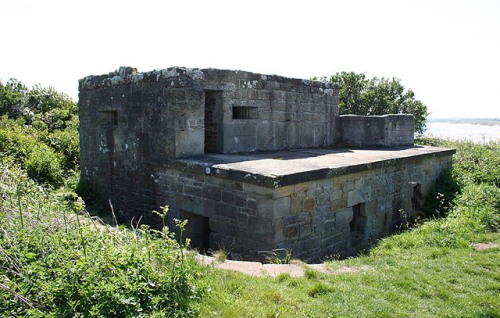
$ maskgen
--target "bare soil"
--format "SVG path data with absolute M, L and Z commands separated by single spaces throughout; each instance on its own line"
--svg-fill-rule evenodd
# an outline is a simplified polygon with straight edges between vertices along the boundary
M 473 244 L 474 247 L 479 250 L 483 250 L 488 249 L 495 248 L 499 246 L 499 244 L 491 242 L 487 242 L 489 243 L 477 243 Z
M 293 277 L 303 277 L 307 268 L 326 274 L 335 274 L 354 273 L 362 271 L 370 270 L 370 267 L 366 266 L 352 267 L 345 266 L 334 269 L 329 268 L 329 266 L 325 264 L 308 264 L 298 261 L 292 261 L 291 264 L 263 264 L 259 262 L 225 260 L 224 262 L 219 262 L 213 257 L 202 255 L 198 255 L 197 258 L 200 263 L 206 265 L 211 265 L 219 269 L 230 270 L 237 271 L 252 276 L 269 276 L 274 277 L 286 273 Z

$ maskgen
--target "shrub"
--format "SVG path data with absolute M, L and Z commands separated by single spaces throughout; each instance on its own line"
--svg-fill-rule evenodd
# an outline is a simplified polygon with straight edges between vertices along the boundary
M 197 298 L 193 283 L 196 273 L 193 260 L 185 258 L 184 247 L 180 246 L 167 229 L 160 231 L 151 231 L 145 226 L 131 230 L 106 227 L 86 216 L 81 199 L 70 204 L 36 186 L 22 171 L 0 165 L 2 173 L 0 177 L 0 232 L 0 316 L 59 317 L 74 316 L 83 317 L 163 317 L 195 315 L 191 303 Z
M 16 80 L 10 79 L 4 86 L 0 81 L 0 143 L 0 154 L 11 157 L 24 168 L 33 179 L 40 183 L 53 188 L 61 186 L 64 179 L 74 175 L 74 171 L 78 170 L 79 148 L 77 104 L 65 94 L 60 93 L 51 88 L 44 88 L 39 85 L 29 89 Z
M 453 180 L 463 187 L 467 184 L 472 183 L 479 184 L 484 183 L 500 187 L 500 142 L 492 140 L 485 143 L 476 143 L 472 141 L 464 140 L 458 141 L 437 139 L 433 138 L 421 138 L 416 140 L 416 143 L 423 145 L 438 146 L 442 147 L 455 148 L 456 152 L 453 159 Z
M 38 182 L 43 184 L 57 186 L 61 185 L 63 181 L 63 177 L 61 168 L 62 164 L 62 156 L 54 152 L 51 148 L 44 144 L 36 144 L 31 148 L 27 157 L 24 161 L 24 165 L 26 168 L 27 173 L 29 177 Z

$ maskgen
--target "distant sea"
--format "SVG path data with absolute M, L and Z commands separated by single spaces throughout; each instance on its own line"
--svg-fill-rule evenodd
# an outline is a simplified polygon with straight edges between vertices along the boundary
M 478 142 L 482 142 L 492 140 L 500 141 L 500 119 L 481 119 L 459 118 L 461 119 L 453 118 L 448 118 L 444 119 L 428 119 L 426 126 L 427 130 L 424 134 L 425 136 L 442 138 L 445 139 L 466 139 Z

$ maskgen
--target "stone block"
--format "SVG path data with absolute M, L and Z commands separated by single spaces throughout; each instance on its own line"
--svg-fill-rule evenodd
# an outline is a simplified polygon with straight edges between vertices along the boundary
M 247 228 L 248 226 L 249 214 L 241 212 L 240 211 L 237 215 L 237 217 L 238 225 L 244 228 Z
M 356 190 L 352 190 L 347 193 L 347 205 L 349 206 L 353 206 L 356 204 L 363 202 L 365 202 L 362 191 Z
M 204 198 L 209 199 L 215 201 L 221 201 L 222 196 L 221 195 L 221 187 L 217 186 L 213 186 L 207 184 L 203 186 L 203 194 L 202 194 Z
M 303 199 L 295 195 L 291 195 L 290 198 L 291 200 L 290 205 L 290 209 L 289 213 L 293 214 L 300 213 L 298 212 L 302 211 L 303 203 Z
M 201 184 L 199 185 L 184 185 L 183 190 L 184 194 L 194 196 L 198 196 L 199 198 L 202 194 L 202 188 Z
M 335 212 L 336 226 L 338 228 L 345 228 L 345 227 L 349 228 L 349 224 L 352 220 L 353 216 L 353 212 L 352 208 L 344 208 L 346 209 L 342 209 Z
M 269 234 L 269 235 L 275 232 L 274 230 L 273 223 L 272 219 L 268 218 L 260 217 L 256 217 L 250 216 L 248 220 L 248 226 L 246 229 L 247 232 L 249 232 L 253 233 L 253 235 L 257 236 L 265 234 Z
M 341 233 L 337 233 L 332 235 L 323 237 L 321 239 L 321 249 L 334 248 L 332 247 L 342 242 L 342 237 Z
M 312 212 L 314 211 L 316 207 L 316 203 L 314 198 L 310 197 L 308 198 L 306 198 L 303 202 L 303 210 L 308 212 Z
M 257 143 L 256 148 L 259 150 L 275 150 L 274 139 L 275 139 L 274 134 L 273 125 L 268 121 L 264 121 L 259 123 L 258 123 L 256 128 L 257 136 Z
M 289 215 L 291 208 L 291 201 L 290 197 L 281 197 L 283 198 L 278 198 L 274 200 L 274 218 L 281 218 L 286 216 Z
M 331 211 L 335 211 L 339 210 L 344 209 L 348 206 L 347 203 L 347 198 L 342 198 L 340 199 L 331 201 Z
M 205 216 L 208 216 L 207 211 L 205 211 L 204 206 L 204 201 L 201 197 L 179 194 L 181 193 L 177 193 L 175 196 L 175 203 L 177 208 L 186 211 Z
M 234 205 L 235 205 L 234 194 L 235 193 L 227 190 L 222 189 L 224 190 L 221 190 L 221 201 L 227 204 Z
M 297 225 L 294 225 L 290 226 L 286 226 L 283 230 L 283 232 L 284 238 L 288 239 L 295 238 L 298 236 L 299 230 Z
M 233 193 L 234 205 L 237 206 L 243 207 L 244 206 L 247 204 L 247 195 L 243 192 L 239 192 L 239 191 Z
M 299 235 L 297 235 L 301 238 L 306 238 L 310 236 L 312 232 L 312 228 L 310 224 L 304 224 L 299 227 Z
M 256 211 L 258 206 L 257 201 L 253 199 L 247 199 L 246 204 L 247 208 L 252 211 Z M 240 204 L 239 206 L 241 206 Z

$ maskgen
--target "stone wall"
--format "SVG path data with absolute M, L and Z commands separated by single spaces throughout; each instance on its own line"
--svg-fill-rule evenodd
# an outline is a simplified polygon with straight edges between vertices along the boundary
M 386 147 L 409 146 L 413 146 L 414 142 L 414 119 L 413 115 L 396 114 L 376 116 L 340 115 L 340 124 L 341 138 L 340 142 L 343 146 L 350 147 Z
M 341 170 L 330 177 L 280 187 L 262 186 L 208 175 L 201 170 L 197 173 L 176 167 L 160 169 L 154 174 L 156 205 L 170 205 L 171 217 L 188 219 L 188 225 L 193 222 L 192 216 L 203 216 L 207 225 L 207 241 L 204 245 L 204 250 L 226 249 L 234 257 L 263 261 L 266 250 L 285 249 L 291 252 L 293 257 L 309 261 L 315 261 L 329 256 L 340 257 L 352 256 L 378 239 L 387 235 L 413 220 L 439 174 L 451 166 L 451 154 L 447 152 L 418 158 L 410 157 L 399 161 L 382 163 L 351 172 Z M 200 236 L 195 230 L 187 233 L 196 237 Z M 194 242 L 194 247 L 199 247 L 199 242 Z
M 82 130 L 89 131 L 87 123 L 94 123 L 101 112 L 115 112 L 117 116 L 117 133 L 123 135 L 122 142 L 135 142 L 141 132 L 150 144 L 150 153 L 170 157 L 181 157 L 205 154 L 205 128 L 209 129 L 212 135 L 220 139 L 214 152 L 225 153 L 260 151 L 272 151 L 296 148 L 325 147 L 335 145 L 335 118 L 338 114 L 338 87 L 332 83 L 287 78 L 274 75 L 265 75 L 247 72 L 209 69 L 173 68 L 141 73 L 132 68 L 121 68 L 116 72 L 99 76 L 88 76 L 79 82 L 80 116 L 83 120 Z M 210 108 L 214 108 L 205 113 L 205 107 Z M 210 125 L 204 123 L 208 117 Z
M 222 148 L 217 152 L 224 153 L 230 153 L 260 151 L 275 151 L 287 149 L 321 147 L 333 146 L 336 142 L 336 118 L 338 114 L 338 88 L 335 84 L 304 80 L 286 78 L 274 75 L 264 75 L 238 71 L 233 71 L 209 70 L 203 70 L 205 77 L 205 89 L 222 90 L 222 115 L 220 119 L 220 130 L 222 138 Z M 218 87 L 221 80 L 226 85 L 223 89 Z
M 177 170 L 167 169 L 160 169 L 155 174 L 156 189 L 155 193 L 158 206 L 169 205 L 170 215 L 169 219 L 175 218 L 188 219 L 188 227 L 186 237 L 199 236 L 200 229 L 191 229 L 192 215 L 205 217 L 209 227 L 209 232 L 207 236 L 208 242 L 193 242 L 192 246 L 198 248 L 202 245 L 202 250 L 212 250 L 223 249 L 231 252 L 233 257 L 241 256 L 247 259 L 258 259 L 258 251 L 262 249 L 267 250 L 272 249 L 274 245 L 274 236 L 273 211 L 262 209 L 263 205 L 272 205 L 273 197 L 268 191 L 261 192 L 255 189 L 260 187 L 251 184 L 219 178 L 207 175 L 189 173 Z
M 223 248 L 248 259 L 260 259 L 262 251 L 284 248 L 291 251 L 294 257 L 311 260 L 334 254 L 342 256 L 351 255 L 371 241 L 387 234 L 408 218 L 412 218 L 420 203 L 439 173 L 451 165 L 451 153 L 435 150 L 436 155 L 418 154 L 397 161 L 376 156 L 369 164 L 355 163 L 356 158 L 344 156 L 341 150 L 327 150 L 339 142 L 358 147 L 405 146 L 413 143 L 413 122 L 410 116 L 394 115 L 371 118 L 359 116 L 338 116 L 338 87 L 333 84 L 245 72 L 208 69 L 174 68 L 141 73 L 132 68 L 123 68 L 107 75 L 86 77 L 80 81 L 79 116 L 82 178 L 95 183 L 106 199 L 110 199 L 116 215 L 157 226 L 161 225 L 151 212 L 165 205 L 170 205 L 169 226 L 173 225 L 172 218 L 188 219 L 187 233 L 202 250 Z M 321 148 L 290 154 L 297 159 L 293 170 L 290 165 L 293 160 L 278 160 L 286 155 L 284 149 Z M 247 165 L 252 160 L 269 163 L 267 167 Z M 336 153 L 335 161 L 322 162 L 313 158 L 328 158 Z M 261 161 L 254 152 L 265 152 L 269 158 Z M 225 169 L 219 159 L 234 163 L 232 167 Z M 193 157 L 200 163 L 187 164 Z M 252 158 L 243 156 L 245 152 L 252 152 Z
M 424 200 L 438 176 L 451 166 L 451 156 L 438 156 L 417 160 L 411 160 L 379 168 L 296 185 L 285 187 L 276 191 L 274 197 L 290 207 L 289 213 L 275 214 L 274 222 L 276 226 L 276 248 L 284 248 L 292 252 L 293 257 L 309 260 L 315 260 L 329 256 L 340 257 L 352 256 L 370 244 L 398 229 L 414 219 Z
M 95 182 L 106 198 L 111 199 L 117 213 L 128 217 L 151 216 L 150 208 L 155 205 L 148 194 L 152 191 L 151 178 L 155 166 L 174 158 L 202 155 L 206 153 L 223 153 L 284 150 L 290 148 L 332 146 L 335 142 L 335 118 L 338 113 L 338 88 L 334 84 L 287 78 L 274 75 L 264 75 L 246 72 L 209 69 L 172 68 L 142 73 L 132 68 L 124 67 L 115 72 L 99 76 L 89 76 L 79 81 L 79 101 L 81 164 L 83 178 Z

